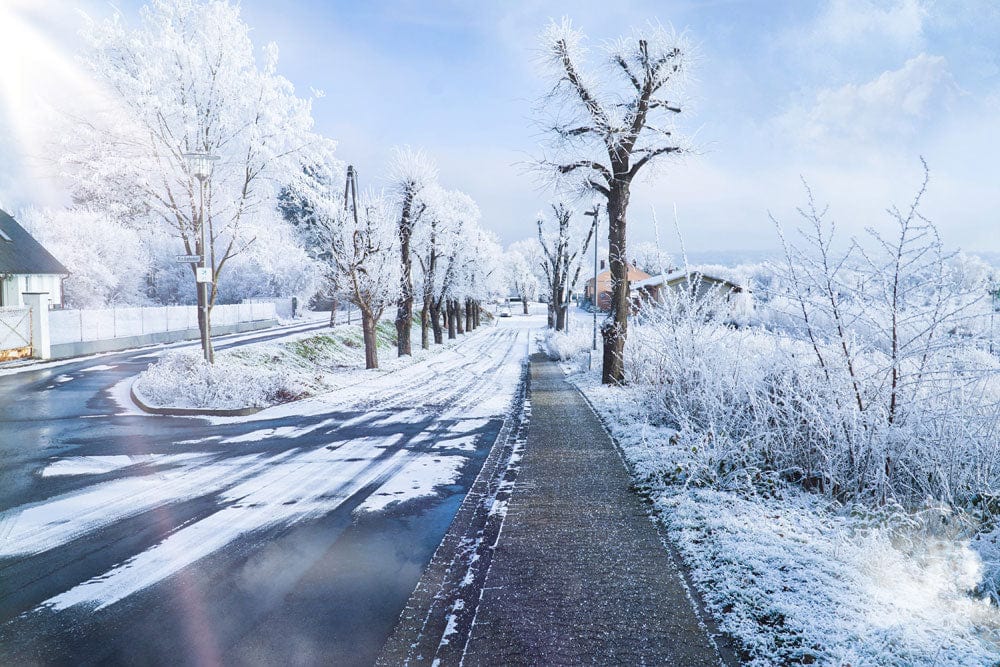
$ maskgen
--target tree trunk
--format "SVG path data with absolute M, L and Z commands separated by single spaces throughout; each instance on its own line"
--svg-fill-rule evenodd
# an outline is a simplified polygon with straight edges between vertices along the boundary
M 448 331 L 448 339 L 456 339 L 456 327 L 457 317 L 453 300 L 449 299 L 448 298 L 446 308 L 446 315 Z
M 565 332 L 566 330 L 566 324 L 567 306 L 560 304 L 556 309 L 556 320 L 555 327 L 556 331 Z
M 523 314 L 528 316 L 529 312 L 529 307 L 527 298 L 523 295 L 522 296 L 522 302 Z
M 441 303 L 431 304 L 431 322 L 434 340 L 435 344 L 443 344 L 443 329 L 441 317 L 442 315 Z
M 479 328 L 481 324 L 481 307 L 479 301 L 474 301 L 474 324 L 475 328 Z
M 465 328 L 466 332 L 471 332 L 474 328 L 474 313 L 471 299 L 467 298 L 465 302 Z
M 427 299 L 425 299 L 421 310 L 421 345 L 422 349 L 429 349 L 430 345 L 430 336 L 429 332 L 430 328 L 430 305 Z
M 331 299 L 331 307 L 330 328 L 336 326 L 336 322 L 337 302 L 335 299 Z
M 627 323 L 630 307 L 627 275 L 626 234 L 626 214 L 629 197 L 629 185 L 626 179 L 616 173 L 608 198 L 609 234 L 609 256 L 611 287 L 609 315 L 602 329 L 604 347 L 603 354 L 602 383 L 606 384 L 621 385 L 625 380 L 623 355 L 627 334 Z
M 400 242 L 401 273 L 400 278 L 400 294 L 397 304 L 397 313 L 395 323 L 397 334 L 397 350 L 400 357 L 412 354 L 411 347 L 411 333 L 413 313 L 413 288 L 411 271 L 412 267 L 412 260 L 410 252 L 410 241 L 413 223 L 411 218 L 413 197 L 408 193 L 404 200 L 398 231 Z
M 397 305 L 397 316 L 395 321 L 395 325 L 397 334 L 397 348 L 398 356 L 412 355 L 411 342 L 411 333 L 413 309 L 413 300 L 412 295 L 407 298 L 400 300 Z
M 377 344 L 376 329 L 377 319 L 366 309 L 362 309 L 361 315 L 365 354 L 366 369 L 371 369 L 378 368 Z
M 456 330 L 458 334 L 464 334 L 465 332 L 463 324 L 463 318 L 464 318 L 462 301 L 458 299 L 454 299 L 455 324 Z

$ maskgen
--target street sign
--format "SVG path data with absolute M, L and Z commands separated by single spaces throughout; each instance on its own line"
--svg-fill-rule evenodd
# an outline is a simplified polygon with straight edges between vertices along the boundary
M 208 283 L 212 282 L 211 271 L 208 267 L 196 267 L 196 281 L 199 283 Z
M 200 263 L 202 258 L 201 255 L 176 255 L 176 261 L 180 263 Z

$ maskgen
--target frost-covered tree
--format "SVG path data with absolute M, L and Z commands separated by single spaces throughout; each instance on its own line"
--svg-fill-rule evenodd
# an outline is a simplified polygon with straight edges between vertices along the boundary
M 398 215 L 397 232 L 399 239 L 400 261 L 400 286 L 395 324 L 397 332 L 397 351 L 399 356 L 410 355 L 412 351 L 410 338 L 413 317 L 414 289 L 412 273 L 412 261 L 413 257 L 412 238 L 415 230 L 427 208 L 427 203 L 422 196 L 425 190 L 436 183 L 437 167 L 423 152 L 404 147 L 395 150 L 390 168 L 390 181 L 392 190 L 398 204 Z
M 502 259 L 504 271 L 505 285 L 508 293 L 512 292 L 521 299 L 523 312 L 526 316 L 529 312 L 528 302 L 537 298 L 539 290 L 539 282 L 523 254 L 512 247 L 506 251 Z
M 300 242 L 312 261 L 316 264 L 321 287 L 318 292 L 331 301 L 330 327 L 336 324 L 337 302 L 341 296 L 336 267 L 333 256 L 329 231 L 340 210 L 344 208 L 343 189 L 345 181 L 345 167 L 341 161 L 335 158 L 327 145 L 320 145 L 309 151 L 309 163 L 293 178 L 288 181 L 279 194 L 278 208 L 282 216 L 293 228 Z
M 671 255 L 654 243 L 648 242 L 642 242 L 637 244 L 631 249 L 630 255 L 633 259 L 634 266 L 639 269 L 651 275 L 656 275 L 669 272 L 673 266 Z
M 516 252 L 524 257 L 530 270 L 538 285 L 536 298 L 544 302 L 550 301 L 551 297 L 545 271 L 546 258 L 536 236 L 534 237 L 520 240 L 513 243 L 508 247 L 508 252 Z
M 632 183 L 641 170 L 684 148 L 675 133 L 674 117 L 681 112 L 679 97 L 689 69 L 690 47 L 685 39 L 655 22 L 634 31 L 632 35 L 605 43 L 600 49 L 607 68 L 600 77 L 585 70 L 586 51 L 583 32 L 574 28 L 568 19 L 551 23 L 542 35 L 543 72 L 553 85 L 543 104 L 552 116 L 541 121 L 552 141 L 553 153 L 540 161 L 541 170 L 556 183 L 567 183 L 583 194 L 598 194 L 606 199 L 609 218 L 609 257 L 612 282 L 611 311 L 602 329 L 604 348 L 602 382 L 620 384 L 624 379 L 624 349 L 629 309 L 627 276 L 626 219 Z
M 50 210 L 33 208 L 22 211 L 18 217 L 22 224 L 50 251 L 66 266 L 70 273 L 63 283 L 65 306 L 73 308 L 103 308 L 108 306 L 137 305 L 145 300 L 146 279 L 150 262 L 148 248 L 137 232 L 116 221 L 88 211 L 77 209 Z
M 422 346 L 426 349 L 429 345 L 431 331 L 435 343 L 443 343 L 444 326 L 449 326 L 449 333 L 452 338 L 457 331 L 454 318 L 450 316 L 453 310 L 456 285 L 460 280 L 468 252 L 468 231 L 475 226 L 480 214 L 476 203 L 466 193 L 432 187 L 425 194 L 428 205 L 424 222 L 419 228 L 413 240 L 414 251 L 420 267 L 420 292 L 424 298 L 421 311 Z
M 481 311 L 481 302 L 503 292 L 501 256 L 502 250 L 493 233 L 476 226 L 470 227 L 468 235 L 469 240 L 464 249 L 462 267 L 453 290 L 456 295 L 457 315 L 464 318 L 464 328 L 466 332 L 472 331 L 480 325 Z
M 139 24 L 131 28 L 119 12 L 107 21 L 88 20 L 82 32 L 89 49 L 82 58 L 114 102 L 106 117 L 93 117 L 76 122 L 62 148 L 66 174 L 72 179 L 76 200 L 86 207 L 138 228 L 166 229 L 177 239 L 177 251 L 205 256 L 212 278 L 208 309 L 216 302 L 219 280 L 229 262 L 280 220 L 273 206 L 282 175 L 300 171 L 299 152 L 319 139 L 311 134 L 311 103 L 295 96 L 291 82 L 277 74 L 277 47 L 269 43 L 259 63 L 238 5 L 222 0 L 153 0 L 141 11 Z M 220 157 L 207 184 L 202 217 L 198 184 L 183 155 L 197 151 Z M 201 224 L 207 225 L 208 247 L 201 248 Z M 195 276 L 193 264 L 189 268 L 192 283 Z M 210 320 L 201 323 L 209 331 Z
M 388 195 L 367 191 L 361 195 L 357 205 L 342 209 L 339 215 L 328 219 L 333 261 L 339 275 L 338 280 L 347 299 L 359 309 L 361 316 L 367 369 L 378 368 L 376 327 L 386 308 L 396 300 L 399 290 L 398 240 L 394 206 Z
M 563 203 L 552 204 L 553 217 L 550 221 L 545 215 L 539 214 L 537 221 L 538 238 L 545 260 L 543 267 L 550 295 L 548 314 L 549 327 L 559 331 L 565 331 L 569 299 L 569 293 L 578 281 L 584 257 L 592 239 L 595 227 L 593 223 L 580 224 L 574 222 L 573 210 Z

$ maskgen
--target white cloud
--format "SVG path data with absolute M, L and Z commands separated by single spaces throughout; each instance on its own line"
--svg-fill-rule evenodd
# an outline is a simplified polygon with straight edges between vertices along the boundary
M 890 149 L 916 134 L 949 106 L 959 91 L 944 57 L 921 54 L 909 60 L 899 69 L 884 72 L 871 81 L 820 90 L 811 104 L 795 106 L 779 117 L 777 123 L 780 130 L 803 147 L 810 148 L 822 153 L 860 147 L 872 149 Z
M 923 35 L 924 24 L 928 11 L 922 0 L 898 0 L 894 2 L 878 2 L 871 0 L 831 0 L 825 11 L 819 16 L 812 32 L 813 39 L 834 44 L 849 45 L 870 40 L 886 40 L 899 45 L 911 45 L 921 42 Z

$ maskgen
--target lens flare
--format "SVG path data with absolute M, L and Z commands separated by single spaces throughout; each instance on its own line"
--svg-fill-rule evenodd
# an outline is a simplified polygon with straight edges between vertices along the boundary
M 85 110 L 103 104 L 106 97 L 75 57 L 80 16 L 71 12 L 59 11 L 56 3 L 45 0 L 0 0 L 0 149 L 3 153 L 8 176 L 24 198 L 24 191 L 49 200 L 55 188 L 50 161 L 42 159 L 54 137 L 54 120 L 59 113 L 84 114 Z

